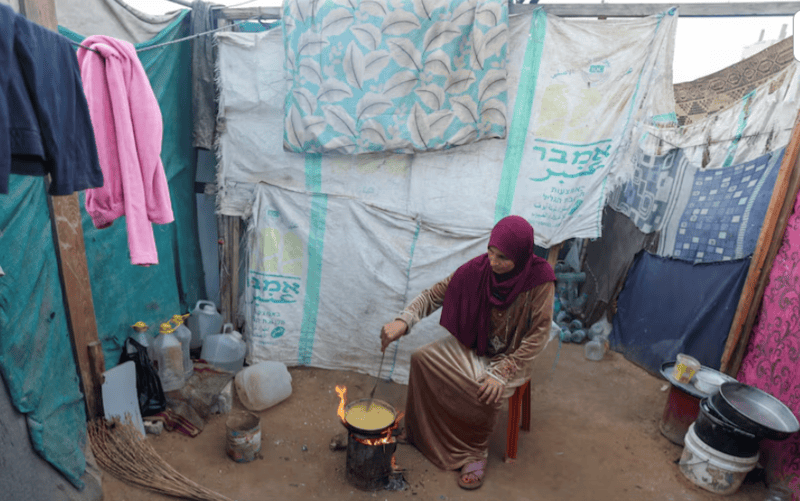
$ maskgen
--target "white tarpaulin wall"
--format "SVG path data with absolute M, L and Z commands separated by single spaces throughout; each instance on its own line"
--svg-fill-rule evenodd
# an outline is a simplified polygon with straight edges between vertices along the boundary
M 570 202 L 569 224 L 577 229 L 540 226 L 533 220 L 539 246 L 577 236 L 599 236 L 599 222 L 609 173 L 620 179 L 629 167 L 616 159 L 614 165 L 595 166 L 593 175 L 551 176 L 551 182 L 528 182 L 546 173 L 529 155 L 541 155 L 534 145 L 544 129 L 537 124 L 537 117 L 552 117 L 551 106 L 566 105 L 572 122 L 564 124 L 564 144 L 596 146 L 614 134 L 629 135 L 633 119 L 672 113 L 671 64 L 676 16 L 668 14 L 637 20 L 578 22 L 569 30 L 567 21 L 536 11 L 509 19 L 509 110 L 527 115 L 509 135 L 523 141 L 488 140 L 446 151 L 407 155 L 329 156 L 292 154 L 282 150 L 283 105 L 288 86 L 282 69 L 282 41 L 279 29 L 259 34 L 229 33 L 218 35 L 221 132 L 219 140 L 218 205 L 220 214 L 249 218 L 249 268 L 246 293 L 246 335 L 250 349 L 249 362 L 265 359 L 374 373 L 379 365 L 379 329 L 419 292 L 447 275 L 468 259 L 484 252 L 493 223 L 511 210 L 531 219 L 533 205 L 556 189 L 583 187 L 584 203 Z M 435 315 L 421 324 L 390 353 L 392 378 L 405 383 L 410 352 L 420 345 L 446 334 Z M 603 102 L 617 106 L 602 113 L 619 119 L 593 127 L 603 136 L 599 139 L 576 133 Z M 550 39 L 573 48 L 557 57 L 574 56 L 574 62 L 548 63 Z M 566 156 L 577 168 L 589 161 L 573 147 Z M 515 107 L 517 88 L 526 88 L 526 102 L 538 104 Z M 609 158 L 623 159 L 625 151 L 612 152 L 614 146 L 628 142 L 613 136 Z M 603 88 L 600 97 L 587 91 L 587 80 Z M 519 83 L 535 78 L 534 69 L 540 76 L 535 89 Z M 575 101 L 563 87 L 578 86 Z M 621 47 L 611 47 L 611 40 L 624 39 Z M 618 52 L 632 60 L 614 59 Z M 598 72 L 609 76 L 593 81 Z M 582 38 L 562 40 L 558 35 Z M 516 156 L 509 164 L 509 151 Z
M 378 367 L 380 328 L 403 308 L 410 297 L 444 277 L 468 259 L 482 252 L 487 242 L 486 234 L 455 235 L 379 209 L 348 197 L 305 193 L 262 184 L 255 187 L 255 200 L 248 230 L 250 255 L 246 289 L 248 364 L 260 360 L 276 360 L 288 364 L 375 372 Z M 392 346 L 387 354 L 384 376 L 402 382 L 407 382 L 410 353 L 419 346 L 447 334 L 434 324 L 437 316 L 428 319 L 408 337 Z
M 509 19 L 508 110 L 514 110 L 509 140 L 487 140 L 446 151 L 408 155 L 324 156 L 320 158 L 321 192 L 344 195 L 444 227 L 490 229 L 496 220 L 510 213 L 521 214 L 535 225 L 537 246 L 547 247 L 572 237 L 600 237 L 600 215 L 609 184 L 616 184 L 633 171 L 625 148 L 617 150 L 618 145 L 627 146 L 634 120 L 674 116 L 671 65 L 677 16 L 668 14 L 629 20 L 582 21 L 566 20 L 536 10 Z M 275 29 L 261 34 L 227 33 L 218 35 L 219 49 L 220 112 L 225 125 L 219 144 L 218 206 L 221 214 L 247 217 L 253 198 L 253 183 L 263 182 L 295 190 L 305 190 L 305 167 L 307 156 L 283 151 L 283 108 L 288 86 L 284 73 L 281 32 Z M 517 88 L 525 92 L 525 105 L 516 106 Z M 562 122 L 555 116 L 561 114 L 569 119 Z

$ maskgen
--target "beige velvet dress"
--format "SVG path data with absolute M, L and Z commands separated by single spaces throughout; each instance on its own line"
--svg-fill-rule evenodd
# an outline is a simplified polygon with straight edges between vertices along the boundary
M 451 335 L 422 347 L 412 354 L 409 379 L 405 423 L 408 439 L 433 463 L 445 470 L 453 470 L 488 456 L 488 442 L 503 402 L 490 405 L 478 401 L 479 382 L 482 376 L 494 377 L 505 384 L 504 398 L 510 397 L 516 389 L 530 378 L 534 358 L 543 350 L 549 339 L 552 319 L 555 286 L 553 282 L 547 282 L 520 294 L 506 310 L 492 308 L 491 321 L 487 356 L 478 356 L 473 349 L 467 348 Z M 442 306 L 451 275 L 420 294 L 397 316 L 409 325 L 409 334 L 415 324 Z

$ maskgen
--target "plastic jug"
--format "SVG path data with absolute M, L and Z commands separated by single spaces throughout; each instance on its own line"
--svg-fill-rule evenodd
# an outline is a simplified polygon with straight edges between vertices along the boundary
M 179 340 L 174 334 L 174 327 L 169 323 L 162 323 L 160 327 L 160 333 L 155 339 L 153 344 L 154 360 L 160 380 L 161 380 L 163 391 L 167 392 L 177 390 L 183 387 L 185 383 L 184 358 L 182 346 Z
M 585 352 L 585 357 L 590 360 L 597 361 L 602 361 L 608 348 L 608 341 L 606 337 L 602 336 L 597 336 L 585 344 L 584 348 Z
M 199 300 L 189 316 L 187 322 L 187 326 L 192 334 L 192 338 L 190 346 L 191 349 L 196 349 L 201 347 L 205 338 L 209 335 L 220 333 L 223 321 L 222 315 L 218 312 L 214 303 L 207 300 Z
M 174 315 L 171 320 L 174 325 L 174 335 L 177 337 L 181 344 L 183 355 L 184 378 L 187 382 L 193 373 L 193 364 L 191 360 L 190 349 L 192 334 L 190 330 L 183 324 L 190 314 L 185 315 Z
M 153 351 L 152 347 L 153 341 L 153 336 L 147 332 L 149 327 L 143 321 L 139 321 L 132 325 L 134 332 L 130 337 L 138 342 L 147 349 L 148 358 L 153 359 Z M 132 354 L 136 349 L 129 345 L 127 353 Z
M 209 336 L 204 340 L 201 353 L 201 358 L 212 365 L 235 374 L 239 372 L 243 367 L 246 350 L 246 344 L 240 333 L 234 330 L 232 324 L 226 323 L 221 334 L 214 334 Z
M 254 411 L 260 411 L 273 406 L 289 397 L 292 393 L 291 382 L 291 377 L 285 364 L 274 361 L 263 361 L 247 367 L 237 373 L 234 379 L 236 390 L 240 400 L 247 409 Z

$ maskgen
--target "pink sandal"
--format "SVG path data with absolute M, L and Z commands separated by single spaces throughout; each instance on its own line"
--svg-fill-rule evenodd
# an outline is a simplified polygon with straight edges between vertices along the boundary
M 486 459 L 466 464 L 461 470 L 458 479 L 458 485 L 462 488 L 469 490 L 477 489 L 482 485 L 485 473 L 487 463 Z

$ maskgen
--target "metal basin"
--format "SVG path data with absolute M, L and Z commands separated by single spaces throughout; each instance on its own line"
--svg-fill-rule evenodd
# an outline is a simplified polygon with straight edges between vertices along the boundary
M 738 382 L 728 382 L 722 384 L 718 393 L 711 396 L 710 400 L 713 406 L 722 417 L 739 428 L 756 436 L 773 440 L 784 440 L 791 434 L 800 430 L 800 424 L 790 409 L 779 400 L 771 395 L 757 388 Z

